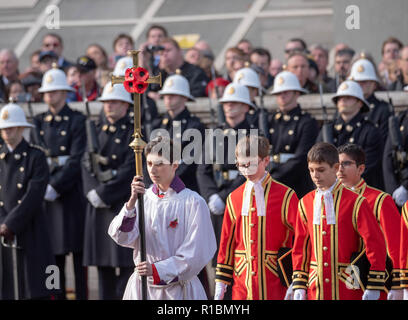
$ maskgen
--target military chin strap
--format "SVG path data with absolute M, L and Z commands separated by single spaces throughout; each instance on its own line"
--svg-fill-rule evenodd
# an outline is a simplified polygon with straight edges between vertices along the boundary
M 17 245 L 17 238 L 18 237 L 14 236 L 14 240 L 10 243 L 7 243 L 4 238 L 5 237 L 1 237 L 1 243 L 4 247 L 12 249 L 11 250 L 12 255 L 13 275 L 14 295 L 14 300 L 19 300 L 20 298 L 19 282 L 18 269 L 18 261 L 17 250 L 22 248 Z

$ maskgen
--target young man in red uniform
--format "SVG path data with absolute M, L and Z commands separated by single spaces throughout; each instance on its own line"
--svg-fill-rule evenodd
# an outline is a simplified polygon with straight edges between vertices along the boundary
M 298 202 L 298 198 L 292 189 L 274 180 L 265 169 L 269 163 L 269 143 L 266 137 L 251 135 L 239 140 L 236 149 L 237 166 L 241 174 L 247 178 L 246 182 L 229 194 L 226 203 L 216 270 L 216 279 L 215 300 L 222 300 L 228 285 L 232 285 L 232 300 L 251 299 L 255 300 L 274 299 L 284 299 L 287 288 L 280 282 L 277 259 L 280 248 L 291 248 Z
M 404 300 L 408 300 L 408 201 L 402 206 L 401 219 L 401 231 L 400 254 L 400 259 L 401 275 L 400 273 L 401 279 L 401 285 L 404 291 Z
M 396 300 L 401 300 L 403 293 L 399 280 L 400 268 L 399 254 L 400 244 L 400 215 L 398 209 L 390 195 L 380 190 L 367 185 L 367 184 L 361 176 L 365 169 L 365 154 L 363 149 L 359 146 L 355 144 L 346 144 L 338 148 L 340 164 L 339 170 L 337 174 L 338 179 L 347 187 L 366 198 L 385 237 L 389 262 L 393 271 L 389 270 L 390 284 L 387 280 L 388 297 L 383 291 L 381 294 L 381 299 Z
M 311 177 L 317 188 L 310 192 L 299 201 L 295 232 L 295 239 L 292 253 L 293 265 L 293 280 L 294 300 L 377 300 L 380 296 L 380 291 L 384 289 L 385 277 L 386 247 L 384 237 L 366 199 L 343 186 L 335 177 L 339 167 L 339 156 L 336 148 L 331 144 L 320 142 L 313 146 L 308 153 L 308 166 Z M 352 271 L 350 264 L 352 254 L 360 251 L 365 248 L 368 259 L 371 265 L 366 288 L 361 288 L 360 281 L 355 281 L 356 275 Z

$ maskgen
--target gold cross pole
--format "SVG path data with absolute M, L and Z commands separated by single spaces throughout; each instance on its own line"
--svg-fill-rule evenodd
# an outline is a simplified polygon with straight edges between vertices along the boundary
M 126 83 L 131 90 L 129 91 L 125 85 L 126 90 L 134 94 L 134 133 L 133 135 L 134 139 L 129 146 L 135 151 L 136 176 L 143 176 L 142 161 L 142 155 L 146 142 L 142 140 L 141 125 L 141 105 L 140 98 L 141 94 L 134 91 L 136 83 L 131 81 L 124 76 L 112 76 L 111 79 L 112 86 L 115 84 L 122 84 Z M 144 206 L 143 195 L 139 193 L 138 198 L 139 228 L 141 262 L 146 261 L 145 229 L 144 220 Z M 161 75 L 160 72 L 158 76 L 148 77 L 142 84 L 138 84 L 142 86 L 147 84 L 158 83 L 161 88 L 162 82 Z M 133 65 L 132 69 L 139 68 L 139 63 L 138 54 L 142 51 L 136 50 L 131 50 L 127 52 L 133 59 Z M 147 277 L 142 275 L 142 300 L 147 300 Z M 129 75 L 134 78 L 134 73 Z

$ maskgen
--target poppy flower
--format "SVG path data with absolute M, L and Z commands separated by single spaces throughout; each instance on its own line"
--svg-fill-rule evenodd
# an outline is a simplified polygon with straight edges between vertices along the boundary
M 178 224 L 178 220 L 176 217 L 176 219 L 170 222 L 169 227 L 174 228 L 176 228 Z

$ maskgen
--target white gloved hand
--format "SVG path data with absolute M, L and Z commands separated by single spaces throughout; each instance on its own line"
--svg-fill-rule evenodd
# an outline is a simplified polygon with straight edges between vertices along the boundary
M 49 184 L 48 183 L 46 190 L 46 192 L 44 198 L 47 201 L 54 201 L 60 196 L 53 187 Z
M 216 282 L 216 283 L 215 291 L 214 300 L 223 300 L 225 292 L 226 292 L 227 288 L 227 284 L 226 284 L 222 282 Z
M 380 290 L 365 289 L 362 299 L 363 300 L 378 300 L 380 297 Z
M 306 290 L 304 289 L 297 289 L 293 291 L 295 292 L 294 293 L 293 300 L 306 300 Z
M 293 283 L 292 283 L 287 290 L 285 296 L 284 300 L 294 300 L 294 296 Z
M 403 300 L 404 293 L 403 290 L 399 289 L 392 289 L 388 292 L 387 299 L 388 300 Z
M 210 196 L 208 204 L 210 210 L 213 214 L 218 215 L 222 215 L 224 212 L 225 208 L 225 204 L 218 194 L 214 194 Z
M 393 199 L 394 199 L 398 206 L 402 207 L 404 204 L 408 199 L 408 190 L 402 185 L 395 190 L 394 191 L 392 195 Z
M 408 300 L 408 288 L 404 288 L 403 300 Z
M 90 202 L 93 207 L 98 208 L 108 208 L 108 207 L 99 196 L 94 188 L 88 192 L 87 197 L 88 201 Z

